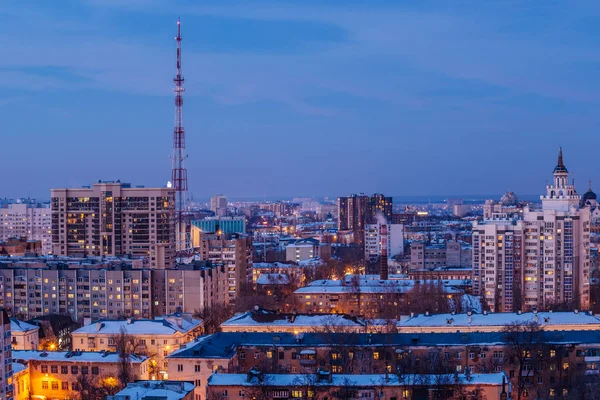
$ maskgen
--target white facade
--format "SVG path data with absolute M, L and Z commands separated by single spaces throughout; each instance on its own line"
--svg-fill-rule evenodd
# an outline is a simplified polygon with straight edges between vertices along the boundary
M 365 258 L 373 262 L 377 261 L 381 252 L 381 245 L 380 228 L 379 224 L 367 224 L 365 227 Z M 395 256 L 404 254 L 404 225 L 400 224 L 387 224 L 387 230 L 388 238 L 387 242 L 388 246 L 388 257 L 391 258 Z
M 11 317 L 11 332 L 12 338 L 11 342 L 13 350 L 37 350 L 39 343 L 39 327 Z
M 44 254 L 50 254 L 52 251 L 52 234 L 51 230 L 52 216 L 50 207 L 28 207 L 28 204 L 9 204 L 7 208 L 0 209 L 0 240 L 5 240 L 11 237 L 25 237 L 29 240 L 39 240 L 42 244 L 42 250 Z
M 590 301 L 590 254 L 590 211 L 588 207 L 580 208 L 581 197 L 577 194 L 573 185 L 568 183 L 568 172 L 563 163 L 561 149 L 557 165 L 554 170 L 554 184 L 546 186 L 547 194 L 541 197 L 542 203 L 541 210 L 524 209 L 522 221 L 517 222 L 492 220 L 473 226 L 473 291 L 475 295 L 484 295 L 487 302 L 494 311 L 545 309 L 560 305 L 567 305 L 575 308 L 588 309 Z

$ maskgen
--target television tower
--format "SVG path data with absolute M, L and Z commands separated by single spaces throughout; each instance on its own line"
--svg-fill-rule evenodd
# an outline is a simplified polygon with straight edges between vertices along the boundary
M 176 75 L 174 79 L 175 87 L 173 90 L 175 94 L 175 117 L 173 139 L 172 170 L 172 182 L 176 195 L 175 201 L 176 221 L 176 250 L 180 252 L 191 249 L 189 229 L 189 214 L 187 208 L 188 185 L 187 176 L 187 171 L 185 167 L 185 160 L 187 156 L 185 148 L 185 136 L 183 124 L 183 94 L 184 90 L 183 85 L 184 79 L 181 73 L 181 30 L 180 21 L 178 18 L 177 25 L 177 37 L 175 38 L 177 43 L 176 64 Z

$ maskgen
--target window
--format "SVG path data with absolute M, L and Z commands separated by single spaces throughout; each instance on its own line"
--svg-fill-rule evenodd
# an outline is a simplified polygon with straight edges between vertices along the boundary
M 202 366 L 198 365 L 195 365 L 194 368 L 194 372 L 200 372 L 200 367 Z
M 226 388 L 224 391 L 223 389 L 222 397 L 228 397 L 228 392 Z
M 92 369 L 92 375 L 98 375 L 99 373 L 99 367 L 95 366 L 93 366 Z
M 240 354 L 240 358 L 241 360 L 245 360 L 246 356 L 246 353 L 245 352 L 241 352 Z
M 245 392 L 242 390 L 240 390 L 239 393 L 239 397 L 241 398 L 245 397 Z
M 470 352 L 469 355 L 469 359 L 473 359 L 475 358 L 475 354 L 472 352 Z
M 409 398 L 410 394 L 409 390 L 408 389 L 404 389 L 403 392 L 403 398 Z
M 81 368 L 81 372 L 83 375 L 87 375 L 89 372 L 89 367 L 87 366 L 82 366 Z
M 79 370 L 78 366 L 71 366 L 71 374 L 76 375 L 79 373 Z
M 68 366 L 61 366 L 61 374 L 68 374 Z
M 69 386 L 68 382 L 62 382 L 61 386 L 62 390 L 67 391 L 65 390 L 69 390 Z
M 59 382 L 57 381 L 52 381 L 51 386 L 52 390 L 58 390 L 59 388 Z
M 58 366 L 56 365 L 52 365 L 51 368 L 51 373 L 56 374 L 58 373 Z
M 182 372 L 183 370 L 183 366 L 182 364 L 178 364 L 177 366 L 177 370 L 178 372 Z
M 48 373 L 48 366 L 46 365 L 41 365 L 41 373 Z
M 292 390 L 292 398 L 302 398 L 303 395 L 302 390 Z
M 564 362 L 563 365 L 563 370 L 568 370 L 569 368 L 569 364 L 568 362 Z
M 48 381 L 42 381 L 42 389 L 48 389 L 49 385 L 48 386 Z
M 269 359 L 273 358 L 273 352 L 271 351 L 267 351 L 266 354 L 267 358 Z
M 373 352 L 373 359 L 375 360 L 379 360 L 379 352 Z

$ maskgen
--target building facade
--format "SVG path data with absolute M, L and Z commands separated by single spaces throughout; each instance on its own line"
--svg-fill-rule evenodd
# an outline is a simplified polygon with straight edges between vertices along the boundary
M 382 194 L 375 194 L 370 197 L 364 194 L 354 194 L 349 197 L 338 197 L 338 231 L 352 231 L 355 243 L 363 243 L 365 236 L 365 228 L 367 224 L 374 224 L 379 222 L 378 218 L 382 218 L 389 222 L 392 220 L 392 209 L 393 205 L 391 197 L 387 197 Z
M 227 213 L 227 208 L 228 204 L 226 196 L 222 195 L 217 195 L 212 197 L 210 200 L 210 210 L 215 213 L 215 216 L 222 217 L 220 216 L 225 216 Z
M 251 282 L 252 264 L 252 237 L 247 235 L 233 234 L 216 234 L 201 234 L 200 238 L 199 255 L 201 260 L 206 260 L 222 264 L 224 265 L 228 275 L 227 279 L 228 283 L 228 298 L 230 303 L 233 304 L 242 284 Z
M 483 296 L 493 311 L 540 310 L 563 306 L 573 308 L 588 309 L 590 301 L 590 207 L 580 207 L 581 197 L 577 194 L 574 186 L 568 182 L 568 172 L 563 162 L 561 149 L 554 173 L 554 183 L 546 186 L 546 195 L 541 196 L 542 205 L 540 209 L 525 207 L 521 219 L 493 219 L 473 224 L 473 294 Z
M 371 262 L 375 262 L 379 259 L 381 252 L 381 239 L 380 224 L 367 224 L 365 230 L 365 259 Z M 404 226 L 400 224 L 387 224 L 387 253 L 390 258 L 404 254 Z
M 48 268 L 44 269 L 30 268 L 0 268 L 0 306 L 5 308 L 12 316 L 26 320 L 50 314 L 70 315 L 74 320 L 81 322 L 86 318 L 94 320 L 110 318 L 146 318 L 173 313 L 177 311 L 192 312 L 228 301 L 228 272 L 225 266 L 208 263 L 204 266 L 196 267 L 192 265 L 174 269 L 157 270 L 149 269 L 97 269 L 91 268 L 69 269 Z
M 171 188 L 152 188 L 136 187 L 118 182 L 99 182 L 90 187 L 74 189 L 55 189 L 51 190 L 52 224 L 52 250 L 54 255 L 69 256 L 104 255 L 108 256 L 127 255 L 148 257 L 150 268 L 168 268 L 175 264 L 175 191 Z
M 42 249 L 41 253 L 49 255 L 52 251 L 52 217 L 49 205 L 39 204 L 13 203 L 6 205 L 6 208 L 0 208 L 0 241 L 6 240 L 12 237 L 23 237 L 29 240 L 41 241 Z
M 209 217 L 204 219 L 192 221 L 192 224 L 200 229 L 200 232 L 209 233 L 214 233 L 221 232 L 227 234 L 246 234 L 246 217 Z
M 11 321 L 6 309 L 0 308 L 0 346 L 2 350 L 0 356 L 0 400 L 13 400 L 14 388 L 12 381 L 12 364 L 11 325 Z

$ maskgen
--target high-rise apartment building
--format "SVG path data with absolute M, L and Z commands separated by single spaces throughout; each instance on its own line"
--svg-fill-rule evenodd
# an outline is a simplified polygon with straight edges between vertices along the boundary
M 374 262 L 378 260 L 381 254 L 381 248 L 382 238 L 380 224 L 367 224 L 365 231 L 365 259 L 370 262 Z M 391 258 L 395 256 L 404 254 L 404 225 L 398 224 L 386 224 L 387 242 L 387 255 Z
M 543 309 L 561 306 L 585 309 L 589 307 L 590 259 L 590 207 L 580 207 L 581 199 L 573 184 L 568 183 L 568 171 L 564 164 L 561 149 L 554 172 L 554 183 L 546 186 L 546 195 L 541 196 L 541 209 L 524 208 L 522 220 L 490 220 L 475 224 L 473 230 L 473 293 L 484 296 L 493 311 L 503 311 Z
M 175 191 L 171 188 L 157 188 L 133 187 L 129 184 L 118 182 L 100 182 L 92 186 L 74 189 L 51 189 L 52 219 L 52 244 L 53 254 L 72 256 L 101 255 L 113 256 L 118 255 L 129 255 L 148 257 L 150 268 L 167 268 L 175 264 L 175 205 L 174 201 Z
M 361 243 L 364 239 L 365 225 L 378 223 L 378 216 L 382 216 L 387 221 L 391 221 L 392 215 L 392 198 L 379 194 L 375 194 L 370 197 L 364 194 L 354 195 L 338 198 L 338 230 L 343 231 L 352 231 L 354 235 L 354 242 Z
M 0 241 L 8 239 L 12 237 L 23 237 L 29 240 L 39 240 L 42 244 L 42 254 L 48 254 L 52 252 L 51 211 L 49 204 L 20 202 L 18 203 L 8 203 L 4 208 L 0 208 Z
M 228 296 L 229 302 L 233 304 L 240 291 L 240 288 L 243 283 L 251 282 L 252 260 L 252 237 L 247 235 L 235 234 L 222 234 L 215 233 L 211 234 L 201 234 L 199 240 L 200 259 L 224 264 L 228 274 Z
M 216 216 L 225 216 L 227 213 L 227 200 L 226 196 L 222 195 L 217 195 L 212 197 L 210 200 L 210 209 L 214 212 Z

